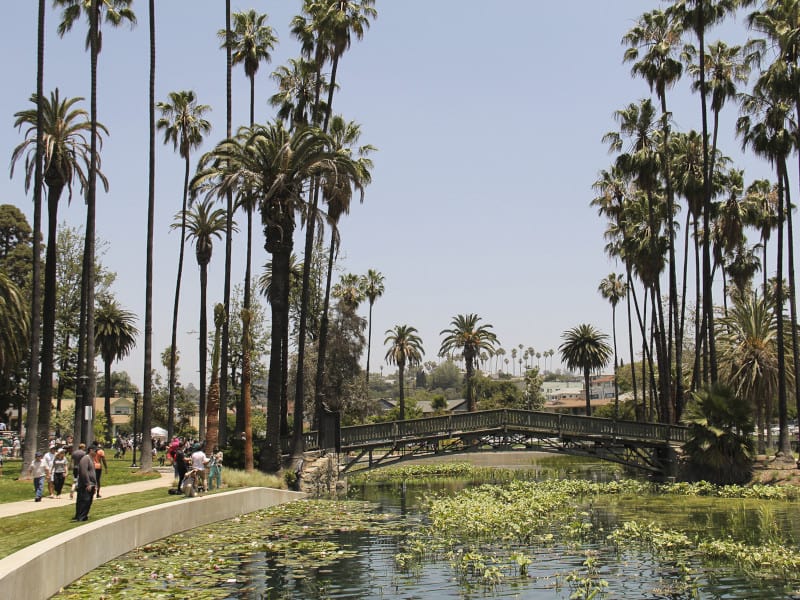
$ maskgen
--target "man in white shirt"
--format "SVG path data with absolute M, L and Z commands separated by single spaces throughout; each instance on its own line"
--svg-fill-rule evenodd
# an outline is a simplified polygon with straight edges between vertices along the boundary
M 192 468 L 198 471 L 197 479 L 198 489 L 205 490 L 205 467 L 209 460 L 201 448 L 200 444 L 195 444 L 191 456 L 191 464 Z
M 55 498 L 55 493 L 53 478 L 53 463 L 55 459 L 56 451 L 55 444 L 51 443 L 49 447 L 48 452 L 44 455 L 43 460 L 47 468 L 48 474 L 47 481 L 49 496 L 51 499 Z

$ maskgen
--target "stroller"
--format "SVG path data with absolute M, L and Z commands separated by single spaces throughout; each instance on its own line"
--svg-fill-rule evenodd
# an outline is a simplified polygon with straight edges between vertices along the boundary
M 196 469 L 190 469 L 183 478 L 180 489 L 186 497 L 194 497 L 205 491 L 204 483 L 201 470 Z

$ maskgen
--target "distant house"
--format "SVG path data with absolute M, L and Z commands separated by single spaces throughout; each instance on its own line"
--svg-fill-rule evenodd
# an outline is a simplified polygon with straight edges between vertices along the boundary
M 448 400 L 445 412 L 454 413 L 460 413 L 467 412 L 468 408 L 467 399 L 460 399 Z M 378 407 L 381 412 L 385 412 L 398 407 L 399 401 L 389 398 L 382 398 L 378 400 Z M 436 412 L 432 407 L 430 401 L 416 401 L 416 407 L 422 411 L 423 416 L 431 416 Z

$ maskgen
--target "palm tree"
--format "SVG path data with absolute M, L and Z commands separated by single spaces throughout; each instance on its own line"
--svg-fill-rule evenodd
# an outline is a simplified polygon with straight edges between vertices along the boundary
M 254 113 L 255 97 L 255 77 L 262 62 L 271 63 L 271 52 L 278 40 L 272 28 L 266 24 L 269 15 L 257 13 L 253 8 L 247 11 L 233 13 L 233 26 L 228 37 L 228 29 L 219 30 L 218 35 L 223 40 L 223 48 L 230 46 L 232 67 L 242 63 L 246 75 L 250 82 L 250 125 L 255 123 Z
M 112 439 L 113 427 L 111 412 L 111 364 L 116 360 L 123 358 L 128 355 L 135 345 L 138 331 L 133 324 L 137 318 L 134 314 L 121 308 L 114 299 L 102 299 L 95 315 L 96 322 L 95 327 L 96 346 L 99 348 L 101 357 L 104 362 L 105 387 L 104 391 L 106 424 L 106 439 L 109 443 Z
M 164 131 L 164 143 L 172 142 L 174 148 L 184 160 L 184 184 L 181 217 L 181 233 L 178 265 L 173 312 L 169 375 L 168 420 L 167 430 L 168 439 L 172 439 L 174 431 L 174 410 L 176 377 L 175 372 L 179 302 L 184 256 L 186 228 L 186 220 L 190 166 L 190 154 L 192 149 L 197 147 L 203 142 L 203 135 L 211 131 L 211 125 L 202 115 L 211 108 L 197 103 L 194 91 L 169 92 L 169 102 L 160 102 L 156 105 L 162 115 L 155 126 Z
M 284 339 L 289 323 L 288 315 L 289 267 L 293 244 L 292 236 L 295 226 L 295 212 L 304 206 L 303 195 L 307 181 L 316 175 L 333 177 L 338 181 L 360 177 L 358 164 L 345 153 L 332 150 L 334 145 L 329 137 L 316 128 L 305 128 L 290 133 L 279 123 L 250 128 L 242 128 L 236 138 L 223 141 L 201 159 L 199 170 L 191 185 L 193 189 L 206 189 L 211 192 L 224 195 L 228 190 L 257 195 L 266 237 L 265 249 L 272 255 L 274 293 L 271 300 L 273 327 L 268 393 L 268 434 L 262 464 L 269 471 L 280 470 L 280 451 L 279 434 L 280 392 L 285 374 L 281 367 Z M 303 444 L 302 430 L 303 400 L 301 395 L 296 397 L 295 412 L 300 416 L 295 421 L 295 454 Z
M 518 353 L 518 352 L 517 348 L 512 348 L 511 352 L 512 370 L 512 374 L 515 375 L 516 360 Z
M 95 350 L 94 346 L 95 276 L 93 266 L 95 261 L 96 182 L 98 165 L 97 78 L 97 64 L 102 45 L 102 35 L 100 25 L 102 18 L 114 28 L 126 21 L 133 27 L 137 20 L 130 6 L 133 0 L 54 0 L 54 5 L 63 7 L 62 20 L 57 29 L 59 36 L 63 37 L 83 14 L 88 24 L 86 48 L 90 53 L 91 80 L 90 85 L 90 118 L 91 122 L 90 153 L 91 159 L 89 167 L 86 202 L 87 208 L 85 234 L 84 267 L 82 275 L 81 310 L 79 326 L 78 359 L 78 380 L 86 383 L 76 400 L 75 422 L 76 428 L 76 442 L 82 439 L 78 425 L 83 408 L 77 401 L 79 396 L 85 403 L 88 394 L 94 395 L 96 373 L 94 365 Z M 93 416 L 87 429 L 87 436 L 91 437 Z
M 86 111 L 75 107 L 83 98 L 61 99 L 57 88 L 48 99 L 31 96 L 31 100 L 38 108 L 21 111 L 15 114 L 15 127 L 26 126 L 25 140 L 13 150 L 11 174 L 15 163 L 25 154 L 26 189 L 30 187 L 31 180 L 35 170 L 37 147 L 37 110 L 41 110 L 43 153 L 43 177 L 48 190 L 48 238 L 45 262 L 42 344 L 37 435 L 38 439 L 37 446 L 40 450 L 47 447 L 53 389 L 53 370 L 56 294 L 56 244 L 58 217 L 58 204 L 65 187 L 71 199 L 73 179 L 77 178 L 82 191 L 88 186 L 87 174 L 90 163 L 90 147 L 86 139 L 86 132 L 92 130 Z M 106 178 L 98 171 L 101 181 L 107 186 Z M 105 128 L 98 123 L 99 128 L 105 132 Z
M 13 371 L 23 357 L 30 333 L 30 316 L 25 307 L 25 298 L 15 283 L 4 273 L 0 270 L 0 374 L 6 374 Z
M 611 356 L 612 349 L 606 342 L 608 336 L 602 333 L 591 325 L 587 324 L 582 324 L 562 333 L 562 337 L 564 341 L 559 348 L 562 360 L 569 370 L 581 370 L 584 375 L 584 379 L 586 406 L 586 415 L 591 417 L 590 390 L 590 372 L 600 370 L 607 364 Z
M 736 394 L 750 402 L 756 413 L 756 422 L 758 430 L 758 452 L 765 452 L 764 437 L 764 429 L 769 426 L 769 421 L 765 422 L 765 414 L 768 418 L 772 399 L 776 394 L 781 373 L 778 369 L 777 354 L 778 350 L 777 321 L 773 308 L 765 298 L 757 293 L 735 296 L 730 312 L 719 321 L 718 335 L 720 343 L 720 363 L 727 375 L 726 379 Z
M 145 314 L 144 367 L 142 427 L 143 434 L 141 463 L 143 472 L 149 472 L 152 468 L 152 440 L 149 434 L 151 426 L 152 412 L 152 311 L 153 271 L 153 244 L 155 201 L 155 148 L 156 130 L 155 72 L 156 50 L 155 25 L 155 0 L 149 0 L 148 7 L 149 40 L 150 52 L 149 75 L 148 119 L 149 127 L 148 164 L 148 196 L 146 256 Z
M 225 257 L 223 303 L 225 315 L 222 332 L 221 359 L 221 368 L 223 375 L 220 383 L 221 411 L 227 410 L 228 398 L 228 390 L 229 336 L 229 327 L 231 284 L 232 245 L 234 224 L 233 217 L 234 213 L 233 190 L 229 189 L 225 192 L 226 220 Z M 232 135 L 232 82 L 231 5 L 230 0 L 225 0 L 225 25 L 226 39 L 224 45 L 226 56 L 226 139 L 230 139 Z M 220 428 L 219 441 L 222 446 L 227 445 L 227 425 L 226 412 L 222 412 L 220 416 Z
M 616 306 L 622 298 L 626 297 L 627 291 L 627 285 L 622 274 L 611 273 L 601 281 L 598 290 L 603 298 L 609 301 L 612 307 L 612 329 L 614 360 L 614 377 L 615 399 L 615 417 L 619 417 L 619 396 L 617 376 L 618 367 L 616 333 Z
M 385 290 L 384 285 L 384 276 L 379 272 L 373 269 L 369 269 L 366 275 L 362 277 L 360 282 L 364 294 L 369 302 L 368 346 L 367 347 L 366 380 L 366 386 L 368 391 L 369 385 L 370 356 L 371 350 L 372 309 L 376 299 L 382 296 Z
M 252 341 L 250 327 L 252 319 L 252 311 L 243 309 L 241 313 L 243 334 L 242 336 L 243 354 L 242 369 L 243 391 L 242 409 L 243 415 L 243 430 L 245 434 L 244 455 L 244 467 L 246 472 L 252 472 L 254 468 L 254 461 L 252 427 L 251 420 L 251 388 L 250 384 L 251 378 L 251 366 L 250 361 Z
M 198 265 L 200 269 L 200 322 L 199 345 L 200 388 L 199 411 L 200 416 L 199 433 L 199 439 L 205 439 L 206 394 L 207 340 L 207 268 L 212 256 L 213 248 L 213 238 L 221 239 L 226 226 L 226 215 L 224 209 L 214 209 L 211 201 L 207 199 L 193 205 L 186 217 L 187 238 L 195 240 L 195 252 Z M 183 219 L 183 215 L 179 213 L 172 228 L 180 228 Z
M 784 197 L 786 171 L 786 159 L 792 149 L 793 137 L 786 126 L 791 106 L 776 91 L 771 85 L 770 74 L 766 73 L 759 79 L 752 95 L 742 95 L 742 114 L 737 121 L 737 132 L 742 138 L 743 147 L 750 146 L 756 154 L 766 157 L 776 168 L 778 190 L 777 215 L 778 227 L 775 302 L 775 312 L 777 316 L 777 331 L 778 339 L 783 339 L 784 331 L 783 249 Z M 779 454 L 788 459 L 791 455 L 791 448 L 788 436 L 788 418 L 787 395 L 785 378 L 781 377 L 778 383 L 779 443 Z M 778 368 L 782 374 L 785 369 L 785 354 L 783 344 L 778 344 Z
M 441 330 L 440 335 L 445 335 L 440 347 L 439 356 L 444 356 L 451 352 L 461 351 L 466 367 L 467 401 L 469 412 L 477 410 L 474 391 L 474 360 L 484 350 L 494 350 L 498 342 L 496 334 L 491 331 L 492 325 L 488 324 L 482 325 L 477 324 L 482 320 L 477 314 L 470 313 L 466 315 L 459 314 L 452 319 L 450 329 Z M 516 356 L 516 348 L 511 351 Z
M 413 366 L 420 363 L 424 352 L 421 339 L 418 335 L 418 330 L 412 326 L 406 325 L 397 325 L 392 329 L 387 330 L 384 345 L 391 344 L 385 355 L 385 359 L 388 364 L 394 364 L 398 365 L 399 389 L 399 420 L 405 420 L 404 374 L 406 365 Z

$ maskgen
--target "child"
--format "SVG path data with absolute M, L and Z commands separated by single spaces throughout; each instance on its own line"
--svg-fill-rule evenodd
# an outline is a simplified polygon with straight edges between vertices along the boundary
M 40 502 L 42 498 L 45 477 L 49 478 L 50 474 L 49 469 L 42 457 L 42 453 L 37 451 L 34 459 L 29 468 L 29 473 L 33 479 L 35 495 L 35 502 Z

